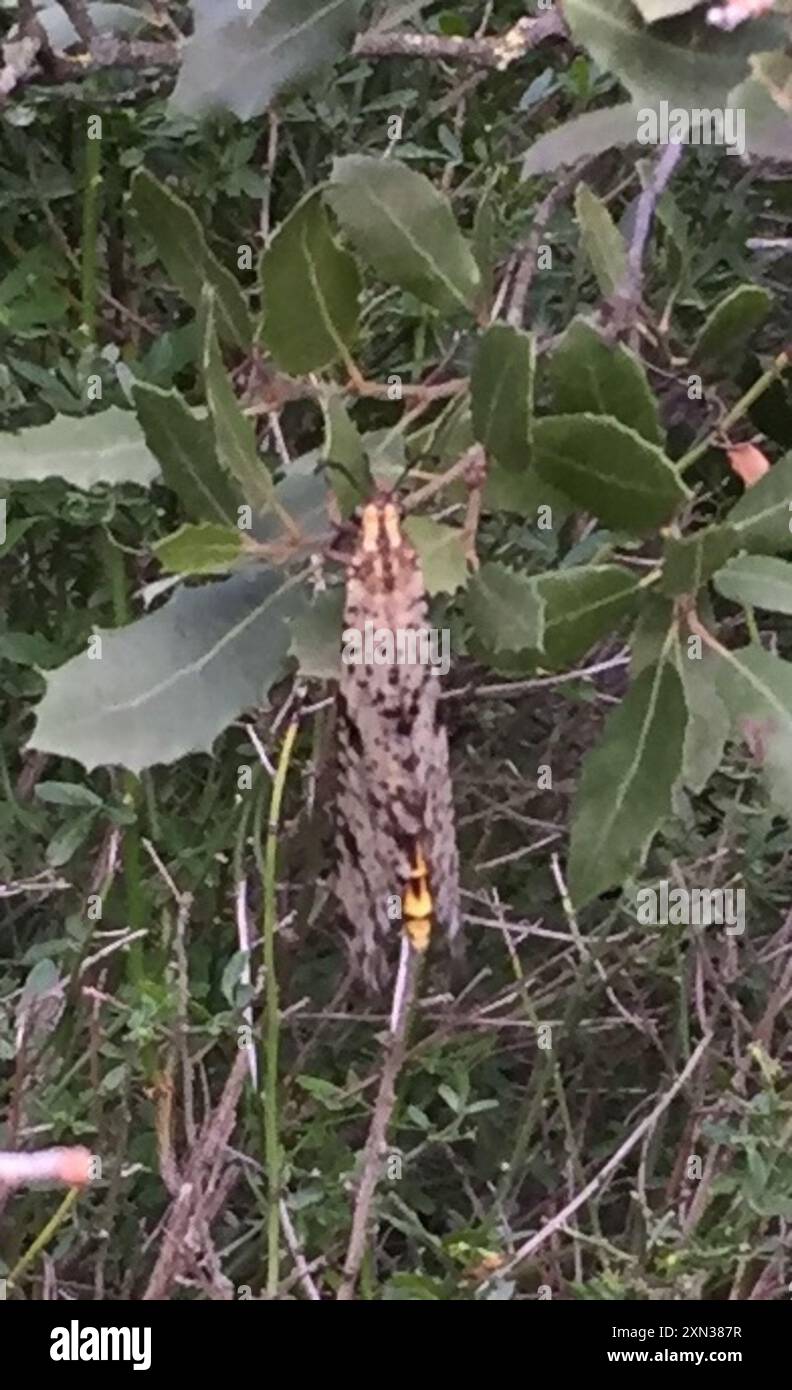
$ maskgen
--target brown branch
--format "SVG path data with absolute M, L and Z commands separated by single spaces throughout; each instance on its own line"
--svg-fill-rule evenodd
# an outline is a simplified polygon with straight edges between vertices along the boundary
M 406 57 L 437 61 L 459 62 L 476 67 L 504 70 L 547 39 L 567 36 L 568 32 L 559 11 L 553 10 L 537 17 L 524 17 L 503 34 L 497 36 L 468 38 L 399 31 L 389 32 L 370 31 L 360 35 L 353 46 L 353 55 L 357 57 Z
M 569 1222 L 571 1216 L 601 1188 L 645 1135 L 652 1130 L 700 1063 L 711 1041 L 711 1035 L 707 1034 L 700 1041 L 681 1072 L 649 1113 L 632 1131 L 589 1182 L 537 1232 L 524 1242 L 510 1258 L 492 1274 L 488 1273 L 482 1282 L 481 1287 L 508 1275 Z
M 353 1213 L 352 1225 L 342 1278 L 336 1301 L 352 1301 L 365 1254 L 368 1240 L 371 1211 L 380 1177 L 388 1130 L 396 1102 L 396 1083 L 406 1056 L 408 1031 L 420 973 L 421 959 L 410 949 L 407 958 L 403 992 L 399 1003 L 394 1005 L 395 1014 L 387 1047 L 381 1078 L 365 1148 L 362 1171 Z
M 615 338 L 634 325 L 641 307 L 643 274 L 643 258 L 654 218 L 657 203 L 665 190 L 683 154 L 683 145 L 670 143 L 660 155 L 649 179 L 638 199 L 633 230 L 628 250 L 626 273 L 622 282 L 617 288 L 607 307 L 612 316 L 607 328 L 609 338 Z
M 85 0 L 58 0 L 59 5 L 65 12 L 81 42 L 89 49 L 95 34 L 95 30 L 87 10 Z
M 536 270 L 539 251 L 548 225 L 557 210 L 575 187 L 583 171 L 594 161 L 587 157 L 576 162 L 572 168 L 560 176 L 555 184 L 536 210 L 524 251 L 516 251 L 512 259 L 517 264 L 508 297 L 510 302 L 505 318 L 510 325 L 521 328 L 525 318 L 525 307 Z
M 238 1176 L 238 1169 L 228 1163 L 226 1154 L 246 1076 L 247 1067 L 245 1053 L 239 1053 L 229 1074 L 217 1106 L 207 1117 L 199 1137 L 183 1167 L 180 1185 L 166 1216 L 159 1253 L 142 1301 L 166 1299 L 172 1286 L 203 1258 L 212 1255 L 210 1227 Z
M 554 10 L 535 18 L 524 17 L 502 35 L 467 39 L 400 31 L 386 32 L 372 30 L 359 35 L 351 50 L 353 57 L 378 58 L 399 56 L 460 63 L 484 69 L 504 70 L 546 40 L 567 36 L 568 31 L 559 12 Z M 59 0 L 82 41 L 84 51 L 78 55 L 60 56 L 55 70 L 25 70 L 8 81 L 8 89 L 44 78 L 50 82 L 77 81 L 98 71 L 115 67 L 144 68 L 177 68 L 181 60 L 182 42 L 130 40 L 94 30 L 83 0 Z M 39 68 L 44 67 L 39 52 Z

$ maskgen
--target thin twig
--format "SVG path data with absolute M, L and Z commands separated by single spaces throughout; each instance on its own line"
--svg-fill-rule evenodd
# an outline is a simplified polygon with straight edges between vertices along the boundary
M 556 211 L 576 186 L 583 172 L 594 161 L 588 157 L 579 161 L 560 178 L 536 209 L 527 242 L 523 251 L 515 251 L 516 270 L 508 293 L 509 275 L 504 276 L 504 289 L 498 300 L 509 299 L 508 309 L 505 315 L 506 322 L 515 327 L 522 327 L 525 319 L 525 306 L 536 270 L 538 254 L 546 228 Z M 493 320 L 500 313 L 500 302 L 493 309 Z
M 550 39 L 563 37 L 568 33 L 560 13 L 555 9 L 537 17 L 524 17 L 503 34 L 497 36 L 469 38 L 400 31 L 382 32 L 371 30 L 359 36 L 353 47 L 353 56 L 370 58 L 403 57 L 434 61 L 446 61 L 503 71 L 540 44 Z
M 650 1113 L 635 1128 L 587 1185 L 537 1232 L 519 1247 L 515 1254 L 493 1274 L 481 1282 L 483 1286 L 510 1273 L 568 1223 L 570 1217 L 600 1189 L 648 1131 L 652 1129 L 697 1068 L 711 1040 L 711 1035 L 707 1034 L 701 1040 L 678 1077 L 657 1103 Z
M 621 652 L 613 657 L 589 666 L 558 674 L 538 677 L 521 681 L 497 683 L 483 686 L 470 685 L 444 693 L 441 698 L 446 699 L 519 696 L 540 688 L 551 687 L 590 677 L 599 673 L 627 666 L 630 660 L 630 652 Z
M 263 921 L 266 1009 L 264 1124 L 268 1191 L 267 1256 L 267 1295 L 271 1300 L 277 1298 L 279 1278 L 280 1203 L 281 1199 L 282 1155 L 279 1131 L 278 1093 L 280 1028 L 281 1024 L 279 992 L 275 952 L 275 938 L 277 927 L 276 869 L 281 807 L 291 757 L 298 731 L 301 711 L 299 700 L 285 735 L 271 792 L 264 862 L 264 900 Z
M 371 1210 L 380 1176 L 388 1129 L 396 1102 L 396 1083 L 406 1057 L 409 1023 L 417 993 L 421 958 L 410 949 L 406 970 L 397 982 L 396 990 L 401 996 L 401 1009 L 394 1009 L 381 1078 L 365 1147 L 362 1171 L 353 1213 L 351 1232 L 344 1265 L 343 1275 L 336 1301 L 352 1301 L 367 1247 Z
M 94 26 L 88 12 L 85 0 L 58 0 L 60 7 L 64 10 L 80 40 L 88 50 L 95 35 Z
M 610 336 L 616 336 L 629 327 L 633 327 L 642 297 L 643 260 L 657 204 L 682 157 L 684 147 L 680 144 L 669 144 L 663 151 L 653 168 L 652 173 L 638 199 L 632 234 L 628 250 L 627 267 L 622 284 L 618 286 L 611 301 L 612 319 L 608 326 Z

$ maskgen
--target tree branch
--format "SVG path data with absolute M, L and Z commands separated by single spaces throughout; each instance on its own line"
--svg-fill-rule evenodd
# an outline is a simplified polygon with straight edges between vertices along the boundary
M 404 938 L 403 943 L 404 974 L 401 969 L 395 992 L 390 1035 L 388 1040 L 380 1083 L 364 1152 L 363 1165 L 354 1208 L 350 1237 L 344 1265 L 342 1280 L 337 1293 L 337 1301 L 353 1301 L 368 1242 L 372 1208 L 381 1173 L 388 1131 L 396 1102 L 396 1084 L 406 1057 L 409 1025 L 416 997 L 421 963 Z
M 553 10 L 534 18 L 525 16 L 503 34 L 469 39 L 401 31 L 384 32 L 374 29 L 359 35 L 351 50 L 353 56 L 367 58 L 408 57 L 465 64 L 483 69 L 504 70 L 540 44 L 550 39 L 566 36 L 568 32 L 559 11 Z M 0 99 L 14 87 L 26 85 L 43 77 L 50 83 L 81 80 L 100 70 L 117 67 L 142 68 L 177 68 L 181 60 L 182 44 L 178 42 L 125 39 L 110 33 L 96 33 L 83 0 L 59 0 L 84 46 L 80 55 L 58 55 L 57 70 L 42 71 L 41 50 L 38 56 L 38 66 L 33 66 L 33 54 L 28 65 L 16 64 L 12 79 L 10 73 L 5 90 L 0 82 Z M 35 23 L 35 11 L 29 10 L 28 23 Z
M 467 38 L 418 33 L 409 31 L 382 32 L 371 30 L 360 35 L 353 46 L 353 56 L 366 58 L 407 57 L 438 61 L 458 62 L 476 67 L 504 70 L 546 40 L 566 36 L 568 32 L 559 11 L 553 10 L 537 17 L 524 17 L 502 35 L 486 37 Z
M 59 0 L 60 6 L 65 12 L 80 40 L 89 50 L 96 31 L 87 11 L 85 0 Z

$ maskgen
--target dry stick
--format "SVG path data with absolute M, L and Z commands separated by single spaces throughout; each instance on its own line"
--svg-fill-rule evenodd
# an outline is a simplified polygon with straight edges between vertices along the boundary
M 403 504 L 403 510 L 408 513 L 428 500 L 445 487 L 460 479 L 464 479 L 471 469 L 480 466 L 481 457 L 484 452 L 481 445 L 475 444 L 470 448 L 445 472 L 434 477 L 421 488 L 410 494 Z
M 406 57 L 437 61 L 462 62 L 478 67 L 504 70 L 547 39 L 567 36 L 567 29 L 558 11 L 554 10 L 535 18 L 524 17 L 503 34 L 489 37 L 467 38 L 408 32 L 378 32 L 373 30 L 360 35 L 353 46 L 353 55 L 357 57 Z
M 271 791 L 264 861 L 263 894 L 263 943 L 265 974 L 265 993 L 267 1022 L 264 1055 L 264 1124 L 268 1194 L 267 1245 L 267 1297 L 273 1300 L 277 1297 L 279 1281 L 280 1200 L 283 1169 L 283 1155 L 279 1129 L 278 1085 L 281 1017 L 275 947 L 275 938 L 278 925 L 276 875 L 281 806 L 293 749 L 299 728 L 303 692 L 296 697 L 298 701 L 285 735 Z
M 631 323 L 641 302 L 642 274 L 643 259 L 657 203 L 668 184 L 682 156 L 683 148 L 682 144 L 669 144 L 656 162 L 651 176 L 639 197 L 633 230 L 628 252 L 626 273 L 621 285 L 617 287 L 612 302 L 613 310 L 612 333 L 622 331 Z
M 515 252 L 517 267 L 512 284 L 509 307 L 505 317 L 507 323 L 518 328 L 523 326 L 526 300 L 535 274 L 539 248 L 547 225 L 560 205 L 573 190 L 583 172 L 594 161 L 589 157 L 578 161 L 554 186 L 536 209 L 531 228 L 524 252 Z M 493 309 L 493 318 L 497 317 L 498 305 Z
M 64 10 L 79 38 L 86 48 L 90 48 L 95 32 L 94 26 L 88 12 L 85 0 L 59 0 L 60 7 Z
M 286 1201 L 281 1198 L 280 1207 L 281 1225 L 294 1262 L 296 1273 L 310 1301 L 322 1301 L 321 1296 L 315 1282 L 311 1276 L 311 1270 L 302 1252 L 297 1235 L 292 1222 Z
M 409 954 L 400 1007 L 393 1021 L 371 1123 L 364 1152 L 363 1168 L 353 1213 L 352 1225 L 342 1278 L 336 1301 L 352 1301 L 366 1251 L 370 1214 L 380 1175 L 383 1151 L 396 1100 L 396 1083 L 406 1056 L 409 1024 L 417 992 L 421 960 L 411 949 Z
M 459 62 L 486 69 L 503 70 L 548 39 L 565 37 L 568 31 L 558 11 L 550 11 L 536 18 L 524 17 L 504 34 L 487 38 L 469 39 L 404 32 L 380 32 L 373 30 L 360 35 L 351 49 L 353 57 L 375 58 L 395 56 Z M 94 33 L 77 61 L 71 54 L 62 59 L 58 80 L 67 81 L 81 80 L 98 70 L 119 66 L 137 69 L 152 68 L 176 68 L 181 63 L 183 42 L 128 40 L 109 33 Z M 71 0 L 70 17 L 75 27 L 83 27 L 79 12 L 85 10 L 80 0 Z M 15 85 L 22 86 L 39 78 L 41 73 L 34 71 L 20 74 Z
M 639 1124 L 588 1184 L 535 1234 L 527 1240 L 507 1262 L 481 1283 L 480 1287 L 503 1277 L 514 1269 L 546 1242 L 549 1238 L 566 1225 L 570 1217 L 600 1189 L 611 1175 L 664 1113 L 698 1066 L 711 1040 L 712 1034 L 706 1034 L 701 1040 L 678 1077 L 644 1120 Z
M 474 683 L 443 693 L 441 699 L 446 700 L 464 698 L 499 697 L 519 696 L 535 689 L 554 686 L 590 677 L 596 674 L 628 665 L 630 660 L 630 653 L 622 650 L 613 657 L 594 664 L 556 675 L 543 676 L 522 681 L 508 682 L 482 686 Z

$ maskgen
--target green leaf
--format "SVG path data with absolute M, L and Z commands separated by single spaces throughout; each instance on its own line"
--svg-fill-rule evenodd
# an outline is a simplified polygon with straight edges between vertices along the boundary
M 215 737 L 244 709 L 259 704 L 280 674 L 290 639 L 286 620 L 299 610 L 303 598 L 294 580 L 285 583 L 276 571 L 255 568 L 219 582 L 177 590 L 173 599 L 159 610 L 126 627 L 101 633 L 100 659 L 87 653 L 76 657 L 47 676 L 47 691 L 37 710 L 37 723 L 29 746 L 80 761 L 89 769 L 106 764 L 119 764 L 135 772 L 158 763 L 170 763 L 190 752 L 210 752 Z
M 214 322 L 214 303 L 210 298 L 207 305 L 203 363 L 206 393 L 212 418 L 218 454 L 222 464 L 239 484 L 245 499 L 255 510 L 262 511 L 271 507 L 274 496 L 274 483 L 265 463 L 258 454 L 253 424 L 242 412 L 224 367 Z
M 512 571 L 500 563 L 492 562 L 483 565 L 469 582 L 465 597 L 465 614 L 478 638 L 492 651 L 511 651 L 527 648 L 538 650 L 542 649 L 544 630 L 544 604 L 534 584 L 527 577 Z
M 648 665 L 654 665 L 659 659 L 662 652 L 668 645 L 668 639 L 676 621 L 674 604 L 671 600 L 662 596 L 655 591 L 649 590 L 644 592 L 644 598 L 638 618 L 630 638 L 631 657 L 630 662 L 630 674 L 633 681 Z
M 164 483 L 176 493 L 187 515 L 197 522 L 206 520 L 229 525 L 236 525 L 241 497 L 231 480 L 218 463 L 211 420 L 197 418 L 176 389 L 166 391 L 146 382 L 137 382 L 132 389 L 137 414 L 149 448 L 160 464 Z
M 324 455 L 329 465 L 338 464 L 338 468 L 328 467 L 328 476 L 343 517 L 348 517 L 352 515 L 356 507 L 368 498 L 374 490 L 374 486 L 363 440 L 340 395 L 334 394 L 324 398 L 322 403 L 325 419 L 325 430 Z
M 655 27 L 647 26 L 634 0 L 564 0 L 564 14 L 576 41 L 584 46 L 604 69 L 616 73 L 640 107 L 665 101 L 670 107 L 699 108 L 725 107 L 729 90 L 744 77 L 749 53 L 779 47 L 783 40 L 783 24 L 772 18 L 755 19 L 729 33 L 708 25 L 701 7 L 692 13 L 675 16 Z
M 578 506 L 592 512 L 612 528 L 640 535 L 667 523 L 690 494 L 664 453 L 630 429 L 611 418 L 583 413 L 539 419 L 534 426 L 535 468 L 545 481 L 560 489 Z
M 317 69 L 333 62 L 345 50 L 355 31 L 361 0 L 263 0 L 257 0 L 255 12 L 237 13 L 238 7 L 211 0 L 193 0 L 194 32 L 186 47 L 178 80 L 171 101 L 175 111 L 194 116 L 225 109 L 245 121 L 264 112 L 284 90 L 309 78 Z
M 36 785 L 35 794 L 36 799 L 45 803 L 64 806 L 89 808 L 97 810 L 102 808 L 103 802 L 101 798 L 89 788 L 78 784 L 59 782 L 41 782 Z
M 743 284 L 731 291 L 717 304 L 708 317 L 699 335 L 693 351 L 693 362 L 710 367 L 726 361 L 736 353 L 742 350 L 748 337 L 764 322 L 773 304 L 773 297 L 770 292 L 756 285 Z
M 52 477 L 64 478 L 71 486 L 87 490 L 99 483 L 112 484 L 134 483 L 147 488 L 159 475 L 157 461 L 147 447 L 140 426 L 132 413 L 113 406 L 101 413 L 80 418 L 58 416 L 48 424 L 26 429 L 17 434 L 0 433 L 0 479 L 10 483 L 44 481 Z
M 738 546 L 738 538 L 734 530 L 728 525 L 707 527 L 689 536 L 681 538 L 670 538 L 665 541 L 663 571 L 659 587 L 664 594 L 674 596 L 684 594 L 694 595 L 734 552 Z
M 204 286 L 211 286 L 216 297 L 217 330 L 223 341 L 248 350 L 252 339 L 250 317 L 241 291 L 233 274 L 223 266 L 207 245 L 198 217 L 186 203 L 145 169 L 138 169 L 133 176 L 131 191 L 132 206 L 153 243 L 169 275 L 184 298 L 196 312 L 200 309 Z
M 792 614 L 792 564 L 775 557 L 755 555 L 741 555 L 731 560 L 715 574 L 713 584 L 721 595 L 738 603 L 785 614 Z
M 409 517 L 405 520 L 403 529 L 418 553 L 428 594 L 432 596 L 441 593 L 453 594 L 468 582 L 468 569 L 463 536 L 461 528 L 449 526 L 426 517 Z
M 52 869 L 61 867 L 69 861 L 88 837 L 94 821 L 94 812 L 88 812 L 73 819 L 56 834 L 50 842 L 46 851 L 46 862 Z
M 30 1003 L 37 999 L 41 999 L 59 986 L 60 976 L 56 963 L 49 957 L 45 957 L 37 962 L 30 971 L 25 980 L 21 993 L 20 1000 L 23 1010 L 29 1007 Z M 27 952 L 26 959 L 30 956 Z
M 22 666 L 35 667 L 44 667 L 52 664 L 55 647 L 39 633 L 11 632 L 0 629 L 0 659 Z
M 472 240 L 472 248 L 481 279 L 481 300 L 488 305 L 492 297 L 494 283 L 496 218 L 495 211 L 495 190 L 491 185 L 477 207 L 474 222 Z
M 560 166 L 573 164 L 583 157 L 596 155 L 612 148 L 632 144 L 637 141 L 637 119 L 635 107 L 629 102 L 618 106 L 585 113 L 542 135 L 527 149 L 521 172 L 522 179 L 553 172 Z
M 762 767 L 763 775 L 773 801 L 787 817 L 792 816 L 792 665 L 754 644 L 735 651 L 721 650 L 718 680 L 718 692 L 731 715 L 735 732 L 749 735 L 752 748 Z
M 163 568 L 168 572 L 184 575 L 204 575 L 227 572 L 245 556 L 242 532 L 237 528 L 211 523 L 202 523 L 197 525 L 185 525 L 153 545 L 153 551 Z
M 627 272 L 627 256 L 625 243 L 606 206 L 585 184 L 580 183 L 575 194 L 575 212 L 580 227 L 583 246 L 603 296 L 610 297 L 623 282 Z
M 360 279 L 355 259 L 337 245 L 330 231 L 327 215 L 319 192 L 313 191 L 289 214 L 261 258 L 261 279 L 265 316 L 261 334 L 279 367 L 289 373 L 302 374 L 328 367 L 350 350 L 358 330 Z
M 487 473 L 483 497 L 484 509 L 494 512 L 510 512 L 535 521 L 543 507 L 551 509 L 547 518 L 555 530 L 572 509 L 572 505 L 567 497 L 551 486 L 533 469 L 515 470 L 506 468 L 496 463 L 491 463 Z
M 756 158 L 788 162 L 790 149 L 792 145 L 792 116 L 771 95 L 766 84 L 757 77 L 751 77 L 737 86 L 729 95 L 729 104 L 738 110 L 745 112 L 745 138 L 746 150 Z M 778 53 L 765 55 L 773 59 L 786 56 Z M 755 65 L 763 55 L 758 53 L 752 61 Z
M 777 377 L 749 409 L 749 418 L 759 433 L 782 446 L 785 451 L 792 447 L 792 391 L 783 379 Z M 735 383 L 739 387 L 741 394 L 749 390 L 763 374 L 763 367 L 757 355 L 748 353 L 744 359 Z
M 726 521 L 737 534 L 740 546 L 749 551 L 774 551 L 781 552 L 792 549 L 792 451 L 778 462 L 752 487 L 748 488 L 726 517 Z
M 548 375 L 553 394 L 555 414 L 570 414 L 585 412 L 610 416 L 634 430 L 650 443 L 662 446 L 663 433 L 659 420 L 657 403 L 648 385 L 645 371 L 639 359 L 626 346 L 606 344 L 594 327 L 582 318 L 577 318 L 569 326 L 549 362 Z
M 701 658 L 693 658 L 684 647 L 677 644 L 675 653 L 677 668 L 680 674 L 688 717 L 683 756 L 683 783 L 696 794 L 700 793 L 721 763 L 730 727 L 729 714 L 717 691 L 717 663 L 707 651 Z
M 312 603 L 292 620 L 290 654 L 297 659 L 301 675 L 308 679 L 337 680 L 341 672 L 341 658 L 344 600 L 344 591 L 340 588 L 316 595 Z
M 530 462 L 533 413 L 533 392 L 536 356 L 535 342 L 532 335 L 505 324 L 494 324 L 479 341 L 473 364 L 471 380 L 472 419 L 476 439 L 504 466 L 515 469 L 525 469 Z
M 27 516 L 8 520 L 3 538 L 0 542 L 0 560 L 9 555 L 16 547 L 28 530 L 35 526 L 39 518 L 35 516 Z
M 608 717 L 600 744 L 585 756 L 572 827 L 569 863 L 569 889 L 575 907 L 582 907 L 606 890 L 620 884 L 642 866 L 655 832 L 672 810 L 672 790 L 681 773 L 686 720 L 686 708 L 679 675 L 670 662 L 664 661 L 646 669 L 631 687 L 620 706 Z
M 639 579 L 617 565 L 590 565 L 531 577 L 517 576 L 525 588 L 521 598 L 530 594 L 537 601 L 542 618 L 540 643 L 525 642 L 522 634 L 512 626 L 503 636 L 507 645 L 495 648 L 482 623 L 477 628 L 473 654 L 492 668 L 506 674 L 519 674 L 539 669 L 557 670 L 570 667 L 587 653 L 595 643 L 618 627 L 635 609 L 642 594 Z
M 639 587 L 639 578 L 617 565 L 590 565 L 540 576 L 532 581 L 545 606 L 543 652 L 549 666 L 558 669 L 570 666 L 587 653 L 595 643 L 619 625 L 635 608 L 642 592 Z
M 447 199 L 437 191 L 429 179 L 396 160 L 361 156 L 348 156 L 335 161 L 331 183 L 325 195 L 348 237 L 375 272 L 388 283 L 397 285 L 445 313 L 474 308 L 482 279 L 470 247 L 460 232 Z

